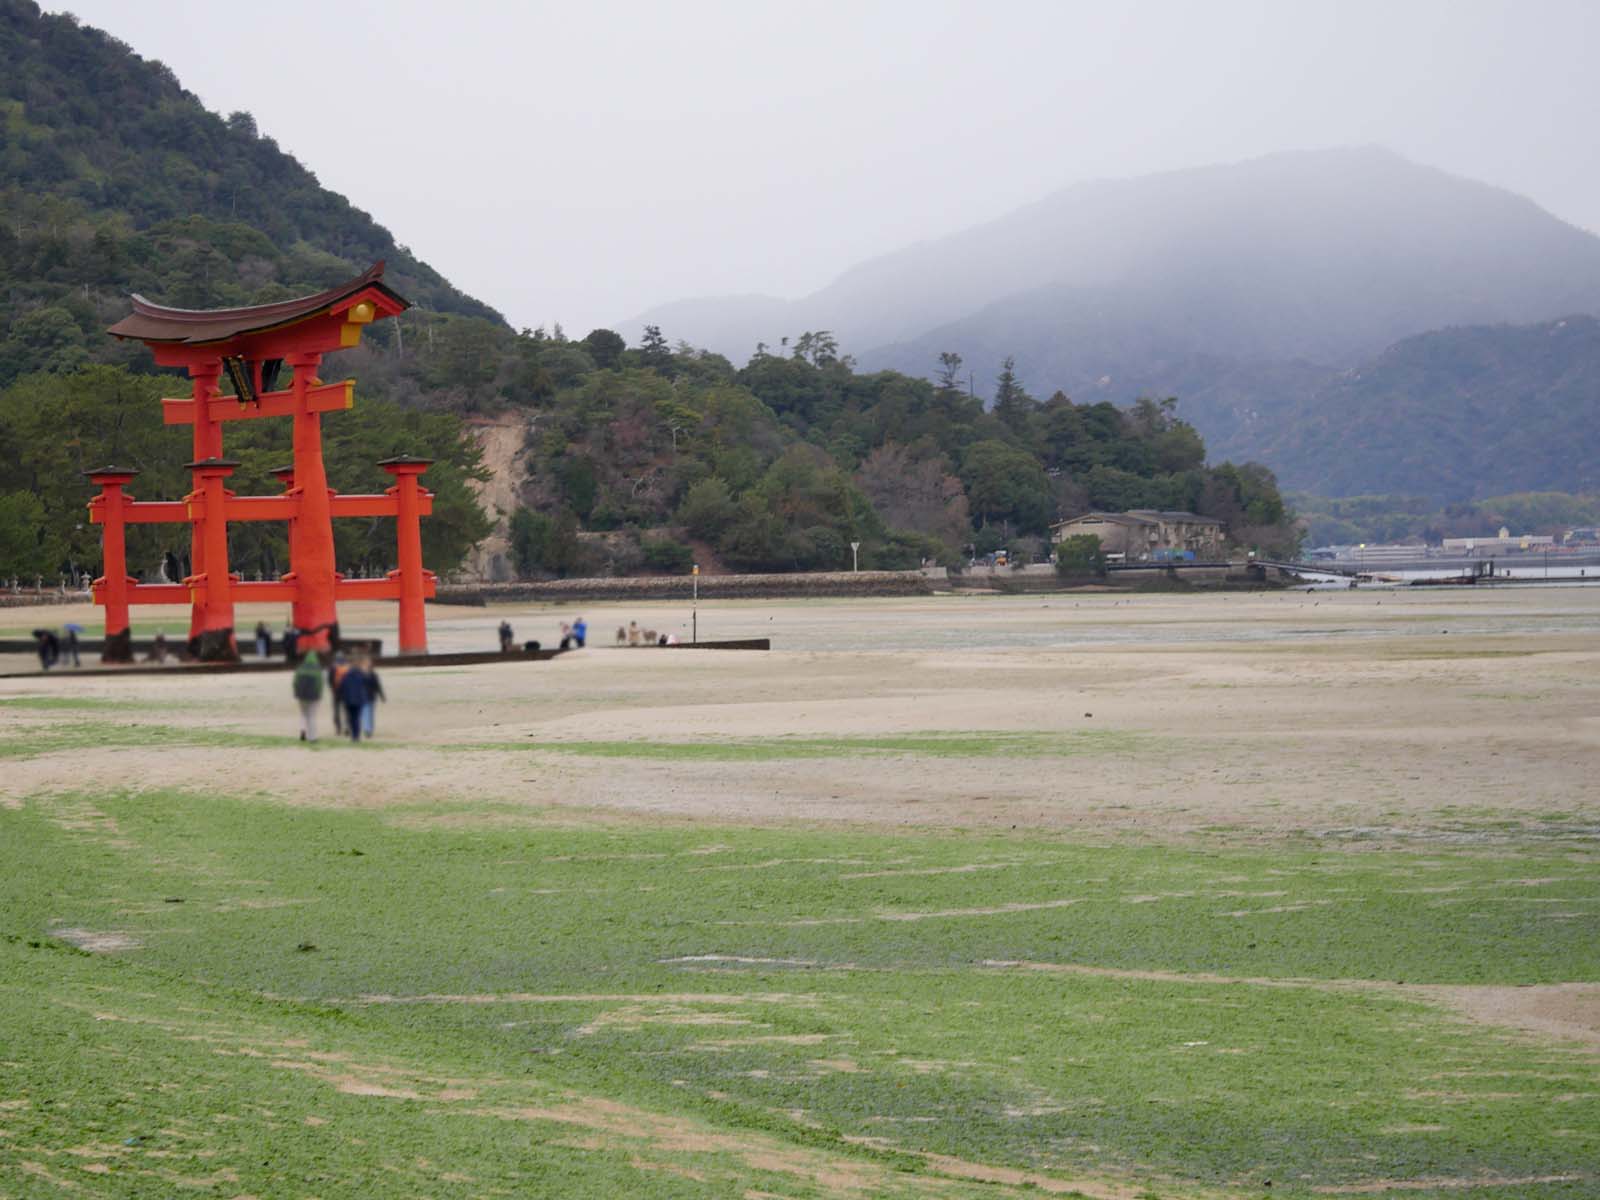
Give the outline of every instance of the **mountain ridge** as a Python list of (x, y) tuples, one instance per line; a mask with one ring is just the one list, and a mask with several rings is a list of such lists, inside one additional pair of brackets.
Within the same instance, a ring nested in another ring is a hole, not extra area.
[[(1215, 453), (1269, 462), (1295, 488), (1365, 485), (1411, 472), (1418, 446), (1371, 437), (1318, 405), (1356, 404), (1360, 390), (1339, 385), (1340, 373), (1367, 367), (1405, 340), (1439, 330), (1458, 331), (1445, 343), (1470, 358), (1469, 340), (1487, 338), (1504, 353), (1531, 352), (1531, 342), (1510, 350), (1498, 327), (1532, 325), (1600, 311), (1600, 237), (1553, 216), (1525, 197), (1369, 146), (1273, 154), (1236, 163), (1075, 185), (981, 225), (869, 259), (797, 302), (742, 302), (723, 312), (709, 299), (669, 305), (650, 315), (669, 335), (736, 353), (807, 330), (827, 329), (865, 367), (929, 376), (947, 352), (962, 356), (961, 378), (981, 396), (1009, 359), (1018, 379), (1041, 396), (1059, 390), (1082, 400), (1129, 404), (1139, 395), (1174, 396)], [(1316, 427), (1378, 457), (1368, 470), (1318, 475), (1286, 423), (1316, 415)], [(1552, 486), (1575, 475), (1570, 465), (1550, 459), (1550, 478), (1480, 478), (1495, 462), (1474, 465), (1472, 479), (1432, 478), (1438, 495), (1483, 494)], [(1390, 396), (1398, 408), (1366, 414), (1417, 434), (1408, 419), (1455, 393), (1447, 372), (1412, 372), (1412, 388), (1444, 388), (1442, 395)], [(1503, 376), (1543, 387), (1536, 365), (1504, 365)], [(1512, 409), (1537, 398), (1507, 391), (1501, 400)]]
[[(1513, 192), (1408, 161), (1389, 150), (1372, 146), (1271, 154), (1233, 163), (1076, 184), (986, 222), (872, 257), (840, 273), (829, 285), (796, 300), (739, 297), (742, 311), (717, 317), (720, 328), (705, 329), (718, 300), (703, 296), (658, 306), (619, 327), (626, 331), (648, 323), (738, 359), (760, 342), (825, 327), (865, 364), (927, 372), (942, 348), (967, 353), (958, 343), (930, 349), (932, 333), (960, 342), (983, 309), (1058, 287), (1124, 287), (1144, 281), (1212, 288), (1259, 254), (1249, 241), (1268, 242), (1269, 259), (1293, 251), (1293, 270), (1277, 270), (1271, 294), (1280, 302), (1324, 276), (1347, 292), (1369, 283), (1386, 301), (1370, 314), (1346, 300), (1339, 319), (1362, 328), (1330, 330), (1327, 315), (1300, 329), (1279, 314), (1285, 333), (1256, 348), (1212, 340), (1213, 353), (1280, 359), (1303, 357), (1344, 365), (1412, 333), (1449, 324), (1543, 319), (1600, 305), (1600, 238), (1560, 220)], [(1556, 262), (1551, 286), (1529, 289), (1505, 251), (1479, 250), (1475, 267), (1493, 267), (1496, 278), (1473, 289), (1458, 271), (1414, 314), (1398, 302), (1382, 268), (1395, 255), (1450, 271), (1462, 232), (1479, 233), (1492, 225), (1515, 234), (1519, 253), (1538, 253), (1548, 263), (1574, 254), (1585, 261), (1580, 272)], [(1380, 193), (1402, 201), (1389, 218), (1375, 208)], [(1043, 391), (1061, 385), (1054, 378), (1028, 379)], [(1356, 244), (1318, 251), (1329, 238)], [(1231, 231), (1243, 222), (1253, 227), (1242, 236)], [(974, 363), (988, 376), (996, 362)], [(1271, 316), (1282, 304), (1262, 303)]]

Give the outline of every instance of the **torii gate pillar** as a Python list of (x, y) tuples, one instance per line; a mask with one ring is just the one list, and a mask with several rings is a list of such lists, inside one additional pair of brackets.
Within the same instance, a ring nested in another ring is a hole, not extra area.
[(104, 608), (104, 638), (102, 662), (132, 662), (130, 614), (130, 588), (136, 581), (128, 576), (126, 567), (125, 506), (130, 499), (122, 489), (139, 474), (135, 469), (109, 466), (86, 474), (102, 491), (89, 502), (91, 521), (103, 524), (103, 575), (90, 585), (95, 598)]
[(424, 599), (430, 590), (431, 573), (425, 571), (422, 562), (420, 531), (420, 476), (433, 461), (403, 454), (378, 463), (397, 480), (386, 492), (396, 497), (397, 545), (398, 569), (389, 576), (399, 580), (399, 645), (401, 654), (425, 654), (427, 650)]
[(239, 580), (230, 573), (227, 536), (226, 500), (234, 494), (226, 489), (225, 482), (239, 464), (235, 461), (214, 457), (187, 463), (195, 478), (195, 489), (186, 500), (199, 544), (203, 544), (203, 570), (198, 570), (184, 581), (191, 589), (198, 643), (198, 657), (207, 661), (237, 660), (239, 656), (234, 631), (234, 586)]
[(292, 535), (291, 571), (282, 578), (295, 583), (297, 598), (292, 607), (292, 620), (302, 634), (298, 645), (305, 650), (327, 651), (337, 639), (337, 574), (330, 499), (322, 446), (321, 412), (310, 406), (310, 394), (322, 354), (308, 351), (288, 356), (293, 373), (291, 390), (294, 398), (293, 433), (294, 464), (291, 494), (300, 498)]

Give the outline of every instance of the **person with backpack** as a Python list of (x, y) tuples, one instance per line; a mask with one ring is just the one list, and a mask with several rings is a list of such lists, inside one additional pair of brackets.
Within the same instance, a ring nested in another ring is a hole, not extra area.
[(292, 686), (293, 694), (299, 705), (301, 717), (300, 740), (314, 743), (317, 739), (316, 728), (316, 710), (323, 692), (323, 677), (320, 662), (316, 651), (309, 651), (293, 672)]

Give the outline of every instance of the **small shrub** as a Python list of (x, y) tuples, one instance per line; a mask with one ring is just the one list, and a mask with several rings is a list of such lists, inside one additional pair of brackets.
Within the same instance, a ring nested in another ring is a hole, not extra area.
[(693, 552), (692, 547), (672, 539), (646, 536), (640, 541), (644, 565), (656, 573), (673, 574), (687, 574), (693, 565)]
[(1056, 567), (1060, 576), (1079, 577), (1105, 574), (1105, 555), (1098, 537), (1091, 534), (1079, 534), (1066, 537), (1056, 548)]

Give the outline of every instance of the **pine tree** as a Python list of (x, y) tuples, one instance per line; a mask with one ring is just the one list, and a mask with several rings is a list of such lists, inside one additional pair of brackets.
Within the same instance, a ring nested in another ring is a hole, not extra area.
[(998, 377), (992, 410), (995, 416), (1013, 432), (1021, 436), (1026, 436), (1028, 419), (1037, 408), (1037, 402), (1029, 395), (1016, 376), (1014, 358), (1008, 355), (1002, 362), (1001, 371)]

